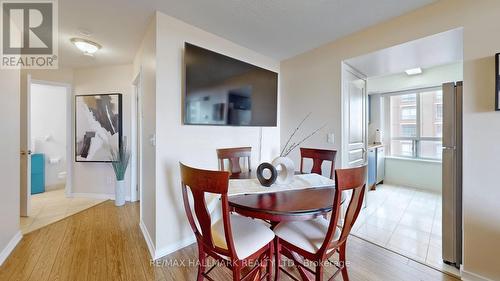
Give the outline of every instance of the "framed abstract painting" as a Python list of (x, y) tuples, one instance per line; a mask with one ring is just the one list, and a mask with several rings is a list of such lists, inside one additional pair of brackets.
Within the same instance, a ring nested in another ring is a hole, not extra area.
[(496, 111), (500, 111), (500, 53), (497, 53), (495, 56), (495, 62), (496, 60), (495, 66), (496, 70), (495, 71), (495, 109)]
[(75, 96), (75, 162), (111, 162), (110, 157), (110, 151), (116, 151), (121, 147), (122, 133), (122, 95), (117, 92), (112, 94), (82, 95)]

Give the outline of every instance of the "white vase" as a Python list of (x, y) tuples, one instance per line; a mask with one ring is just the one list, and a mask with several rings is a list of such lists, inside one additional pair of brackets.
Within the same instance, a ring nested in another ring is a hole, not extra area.
[(272, 165), (277, 169), (278, 175), (276, 181), (277, 184), (287, 184), (291, 182), (292, 182), (295, 172), (295, 167), (293, 162), (290, 158), (286, 157), (278, 157), (272, 161)]
[(115, 187), (115, 206), (123, 206), (125, 203), (125, 181), (123, 180), (119, 181), (117, 181)]

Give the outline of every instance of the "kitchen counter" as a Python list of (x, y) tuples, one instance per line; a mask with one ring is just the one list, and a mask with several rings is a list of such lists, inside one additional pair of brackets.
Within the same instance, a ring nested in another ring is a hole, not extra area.
[(375, 144), (371, 143), (373, 144), (368, 144), (368, 149), (373, 149), (381, 147), (385, 147), (384, 146), (383, 144)]

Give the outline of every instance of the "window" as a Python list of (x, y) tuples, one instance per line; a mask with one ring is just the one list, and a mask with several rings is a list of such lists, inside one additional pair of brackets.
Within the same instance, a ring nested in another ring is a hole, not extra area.
[(420, 147), (419, 149), (421, 158), (438, 158), (437, 155), (441, 155), (442, 149), (442, 142), (440, 141), (420, 141), (419, 143)]
[(405, 103), (414, 104), (416, 103), (416, 95), (412, 94), (405, 94), (401, 95), (401, 103)]
[(436, 108), (435, 109), (436, 114), (435, 115), (436, 120), (438, 120), (442, 121), (443, 117), (443, 105), (441, 104), (435, 104)]
[(439, 123), (435, 124), (435, 135), (439, 137), (442, 137), (442, 123)]
[(416, 136), (416, 125), (414, 124), (402, 124), (401, 127), (401, 136), (406, 137), (411, 137)]
[(416, 118), (416, 107), (412, 106), (410, 107), (402, 107), (401, 112), (401, 119), (404, 120), (415, 120)]
[(389, 96), (389, 100), (390, 106), (389, 110), (391, 147), (390, 146), (391, 155), (396, 156), (429, 159), (442, 159), (442, 122), (443, 118), (442, 91), (439, 87), (435, 89), (407, 92), (403, 94)]
[(435, 102), (438, 103), (442, 104), (443, 100), (443, 98), (442, 91), (438, 91), (435, 96)]
[(392, 140), (391, 143), (391, 151), (392, 155), (395, 155), (403, 157), (412, 157), (414, 149), (412, 141), (398, 140)]

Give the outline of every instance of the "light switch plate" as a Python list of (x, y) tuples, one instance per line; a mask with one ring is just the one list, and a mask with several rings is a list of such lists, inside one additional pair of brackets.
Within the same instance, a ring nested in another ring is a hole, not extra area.
[(156, 146), (156, 134), (152, 134), (151, 136), (150, 134), (150, 138), (149, 141), (151, 145), (151, 146), (155, 147), (153, 146)]
[(335, 138), (334, 133), (328, 133), (327, 136), (327, 143), (334, 144), (335, 142)]

